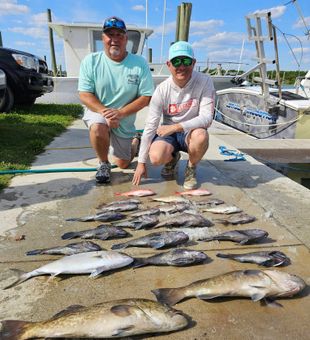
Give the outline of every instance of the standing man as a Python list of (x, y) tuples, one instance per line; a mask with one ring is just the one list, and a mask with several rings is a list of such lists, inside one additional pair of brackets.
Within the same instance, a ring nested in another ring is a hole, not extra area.
[(110, 183), (111, 166), (108, 160), (108, 153), (110, 144), (113, 150), (113, 162), (120, 168), (127, 168), (136, 153), (139, 142), (134, 136), (135, 132), (134, 124), (137, 111), (148, 105), (153, 91), (153, 80), (148, 66), (143, 57), (132, 54), (126, 51), (126, 47), (128, 39), (126, 25), (122, 19), (115, 17), (110, 17), (104, 21), (102, 39), (104, 46), (104, 51), (93, 53), (85, 57), (81, 64), (78, 89), (81, 102), (86, 105), (86, 108), (83, 119), (89, 129), (90, 139), (91, 144), (96, 153), (100, 163), (96, 175), (97, 183)]
[[(207, 129), (212, 123), (214, 112), (214, 98), (215, 92), (211, 77), (193, 70), (195, 63), (194, 53), (190, 44), (184, 41), (178, 41), (169, 48), (169, 59), (166, 63), (172, 75), (157, 87), (151, 100), (146, 125), (142, 137), (137, 167), (133, 179), (133, 184), (138, 185), (142, 177), (147, 177), (146, 161), (149, 155), (152, 165), (165, 165), (162, 170), (161, 175), (168, 178), (174, 175), (175, 167), (180, 157), (179, 151), (188, 152), (189, 158), (185, 173), (184, 189), (197, 189), (196, 167), (208, 148), (208, 141), (209, 137)], [(161, 117), (163, 117), (163, 124), (159, 126)]]

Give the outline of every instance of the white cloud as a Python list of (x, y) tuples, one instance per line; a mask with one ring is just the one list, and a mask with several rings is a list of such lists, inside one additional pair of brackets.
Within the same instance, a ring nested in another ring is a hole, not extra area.
[(195, 42), (193, 44), (193, 48), (202, 48), (206, 47), (209, 49), (220, 47), (226, 48), (227, 45), (239, 44), (241, 46), (242, 42), (246, 37), (246, 35), (241, 33), (231, 32), (221, 32), (214, 35)]
[(47, 28), (47, 14), (46, 12), (42, 12), (31, 16), (31, 23), (35, 26), (46, 26)]
[(19, 41), (17, 41), (16, 40), (15, 45), (20, 46), (27, 47), (31, 47), (37, 45), (33, 42)]
[(132, 10), (137, 11), (145, 11), (145, 7), (142, 5), (136, 5), (132, 7)]
[(20, 27), (15, 27), (17, 28), (9, 28), (8, 31), (25, 35), (25, 36), (29, 36), (33, 38), (40, 38), (47, 39), (48, 35), (48, 33), (47, 28), (35, 27), (24, 28)]
[(296, 28), (302, 28), (306, 29), (305, 26), (305, 22), (308, 27), (309, 30), (310, 22), (310, 16), (308, 17), (304, 17), (304, 22), (301, 18), (296, 22), (294, 23), (293, 27)]
[(273, 7), (268, 9), (264, 9), (255, 11), (254, 14), (262, 13), (262, 14), (267, 12), (271, 12), (271, 15), (273, 19), (281, 17), (285, 12), (286, 10), (286, 6), (276, 6), (278, 7)]
[(30, 12), (29, 11), (29, 7), (25, 5), (21, 5), (17, 3), (17, 0), (1, 0), (0, 3), (0, 16), (11, 15), (17, 15)]

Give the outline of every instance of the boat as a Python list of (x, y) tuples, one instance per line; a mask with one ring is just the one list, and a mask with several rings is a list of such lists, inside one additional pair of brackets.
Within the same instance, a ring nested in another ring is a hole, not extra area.
[[(269, 62), (275, 64), (278, 76), (279, 74), (279, 62), (277, 54), (277, 42), (276, 33), (271, 18), (271, 12), (264, 13), (260, 12), (246, 16), (248, 36), (250, 40), (254, 41), (256, 48), (258, 63), (248, 71), (235, 78), (235, 82), (241, 84), (245, 80), (247, 76), (255, 71), (259, 71), (259, 77), (253, 77), (255, 85), (230, 88), (217, 91), (216, 114), (216, 120), (260, 139), (310, 139), (310, 102), (309, 97), (305, 93), (305, 87), (309, 92), (310, 75), (309, 71), (304, 80), (301, 81), (298, 92), (288, 89), (282, 88), (280, 78), (273, 80), (267, 78), (267, 65)], [(268, 40), (273, 42), (274, 46), (275, 58), (269, 61), (266, 59), (264, 48), (264, 41)], [(266, 21), (268, 36), (262, 36), (262, 19)]]

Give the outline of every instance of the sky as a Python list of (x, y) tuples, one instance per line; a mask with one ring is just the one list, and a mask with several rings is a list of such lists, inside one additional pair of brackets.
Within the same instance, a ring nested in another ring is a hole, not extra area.
[[(196, 60), (205, 64), (208, 60), (211, 65), (227, 62), (242, 62), (241, 69), (245, 70), (256, 63), (254, 43), (248, 39), (245, 16), (258, 11), (271, 11), (273, 23), (277, 29), (280, 70), (310, 70), (310, 40), (309, 36), (310, 20), (310, 0), (258, 0), (192, 0), (192, 8), (189, 41), (194, 48)], [(82, 22), (103, 23), (104, 19), (113, 15), (121, 17), (128, 24), (150, 28), (154, 30), (148, 41), (148, 46), (153, 52), (153, 63), (167, 60), (169, 46), (175, 39), (177, 8), (183, 2), (174, 0), (35, 0), (0, 0), (0, 29), (2, 36), (3, 46), (29, 52), (41, 57), (46, 56), (49, 67), (51, 67), (47, 20), (47, 8), (51, 9), (53, 22), (63, 22), (67, 23)], [(54, 32), (54, 38), (57, 64), (65, 68), (62, 40)], [(266, 58), (274, 59), (273, 46), (272, 42), (265, 42)]]

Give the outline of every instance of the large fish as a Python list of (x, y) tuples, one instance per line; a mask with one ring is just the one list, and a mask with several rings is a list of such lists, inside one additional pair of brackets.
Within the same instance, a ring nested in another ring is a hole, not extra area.
[(136, 212), (131, 213), (129, 216), (132, 217), (149, 216), (154, 215), (159, 215), (161, 211), (160, 210), (159, 208), (155, 207), (153, 208), (149, 208), (140, 210)]
[(178, 192), (174, 193), (177, 195), (188, 196), (208, 196), (212, 194), (209, 190), (205, 189), (194, 189), (192, 190), (187, 190), (182, 192)]
[(173, 250), (144, 258), (135, 258), (134, 260), (133, 267), (135, 268), (149, 265), (162, 266), (160, 265), (179, 266), (184, 266), (196, 264), (200, 263), (208, 259), (208, 256), (204, 253), (200, 251), (191, 250), (183, 249), (173, 249)]
[(153, 201), (155, 201), (167, 203), (178, 203), (182, 202), (189, 203), (191, 202), (187, 199), (181, 196), (167, 196), (163, 197), (153, 198)]
[(253, 216), (249, 215), (245, 213), (241, 213), (239, 214), (234, 214), (226, 218), (220, 219), (215, 219), (214, 221), (227, 225), (231, 224), (233, 225), (250, 223), (256, 220), (257, 219)]
[(119, 227), (114, 226), (100, 225), (98, 227), (81, 231), (72, 232), (68, 232), (62, 235), (61, 239), (71, 239), (75, 238), (90, 239), (97, 239), (104, 240), (116, 238), (122, 238), (130, 236), (132, 236), (131, 234)]
[(101, 211), (96, 214), (99, 215), (108, 212), (124, 212), (138, 210), (139, 206), (137, 203), (125, 203), (123, 204), (117, 204), (102, 206), (100, 210)]
[(15, 320), (8, 320), (2, 321), (2, 328), (0, 332), (0, 338), (3, 340), (23, 340), (37, 338), (117, 338), (150, 333), (160, 333), (176, 331), (181, 329), (187, 326), (188, 320), (183, 313), (168, 306), (165, 306), (155, 301), (143, 299), (125, 299), (101, 303), (88, 307), (77, 305), (71, 306), (60, 312), (50, 319), (40, 322), (31, 322)]
[(285, 265), (287, 265), (290, 263), (290, 259), (282, 252), (278, 251), (261, 251), (259, 252), (255, 252), (239, 254), (229, 254), (219, 253), (216, 255), (217, 257), (231, 259), (239, 262), (246, 263), (253, 263), (264, 266), (269, 267)]
[(66, 221), (77, 221), (84, 222), (93, 221), (97, 221), (106, 222), (120, 220), (127, 216), (125, 215), (117, 212), (109, 211), (105, 211), (107, 212), (102, 212), (94, 215), (82, 217), (80, 217), (74, 218), (76, 217), (66, 219)]
[(170, 247), (187, 242), (189, 238), (185, 233), (181, 232), (159, 232), (155, 233), (152, 233), (148, 235), (135, 239), (129, 241), (124, 243), (112, 245), (112, 249), (121, 249), (129, 247), (151, 247), (157, 249), (166, 247)]
[(211, 199), (204, 200), (196, 201), (193, 202), (194, 206), (201, 208), (204, 207), (212, 207), (218, 205), (226, 203), (223, 200), (215, 198)]
[(97, 251), (93, 252), (88, 252), (67, 256), (53, 262), (47, 264), (30, 272), (26, 273), (19, 270), (13, 270), (19, 274), (18, 280), (4, 289), (10, 288), (31, 278), (37, 276), (50, 274), (52, 277), (62, 274), (84, 274), (89, 273), (90, 277), (94, 277), (102, 273), (102, 272), (124, 267), (133, 262), (133, 258), (125, 254), (112, 251)]
[(120, 192), (116, 192), (115, 195), (117, 196), (121, 196), (132, 197), (130, 196), (142, 197), (156, 195), (156, 194), (153, 190), (149, 189), (135, 189), (130, 191), (121, 193)]
[(158, 301), (169, 305), (173, 305), (186, 298), (195, 297), (205, 300), (213, 299), (219, 297), (249, 297), (254, 301), (258, 301), (267, 298), (290, 297), (298, 293), (305, 288), (306, 284), (300, 277), (283, 272), (272, 270), (243, 270), (241, 271), (234, 271), (206, 279), (194, 282), (186, 286), (177, 288), (169, 288), (157, 289), (152, 291), (155, 295)]
[(267, 237), (269, 233), (265, 231), (260, 229), (247, 229), (245, 230), (233, 230), (201, 239), (199, 240), (206, 241), (218, 240), (221, 241), (230, 241), (238, 243), (242, 245), (256, 242), (261, 240)]
[(109, 207), (117, 207), (121, 205), (134, 204), (135, 204), (139, 205), (141, 202), (139, 199), (131, 198), (122, 200), (114, 201), (107, 203), (103, 203), (98, 206), (97, 205), (97, 209), (99, 209)]
[(170, 204), (162, 204), (156, 207), (157, 208), (159, 209), (161, 213), (168, 214), (173, 214), (178, 212), (182, 212), (186, 210), (190, 210), (194, 208), (194, 207), (189, 201), (187, 202), (178, 202)]
[(99, 245), (90, 241), (83, 241), (81, 242), (73, 243), (62, 246), (40, 249), (33, 250), (26, 252), (26, 255), (44, 255), (42, 254), (49, 255), (71, 255), (79, 253), (104, 250), (99, 246)]
[(213, 225), (213, 223), (212, 222), (201, 215), (196, 213), (196, 214), (189, 213), (183, 212), (184, 213), (174, 215), (157, 224), (155, 228), (166, 227), (209, 227)]
[(212, 207), (208, 207), (202, 208), (202, 211), (214, 213), (219, 214), (232, 214), (242, 212), (242, 211), (239, 207), (232, 205), (227, 205), (223, 204), (218, 206)]
[(128, 220), (112, 224), (117, 227), (132, 228), (137, 229), (135, 230), (142, 229), (151, 228), (155, 226), (159, 222), (158, 217), (150, 215), (152, 216), (145, 215), (147, 216), (142, 216)]

